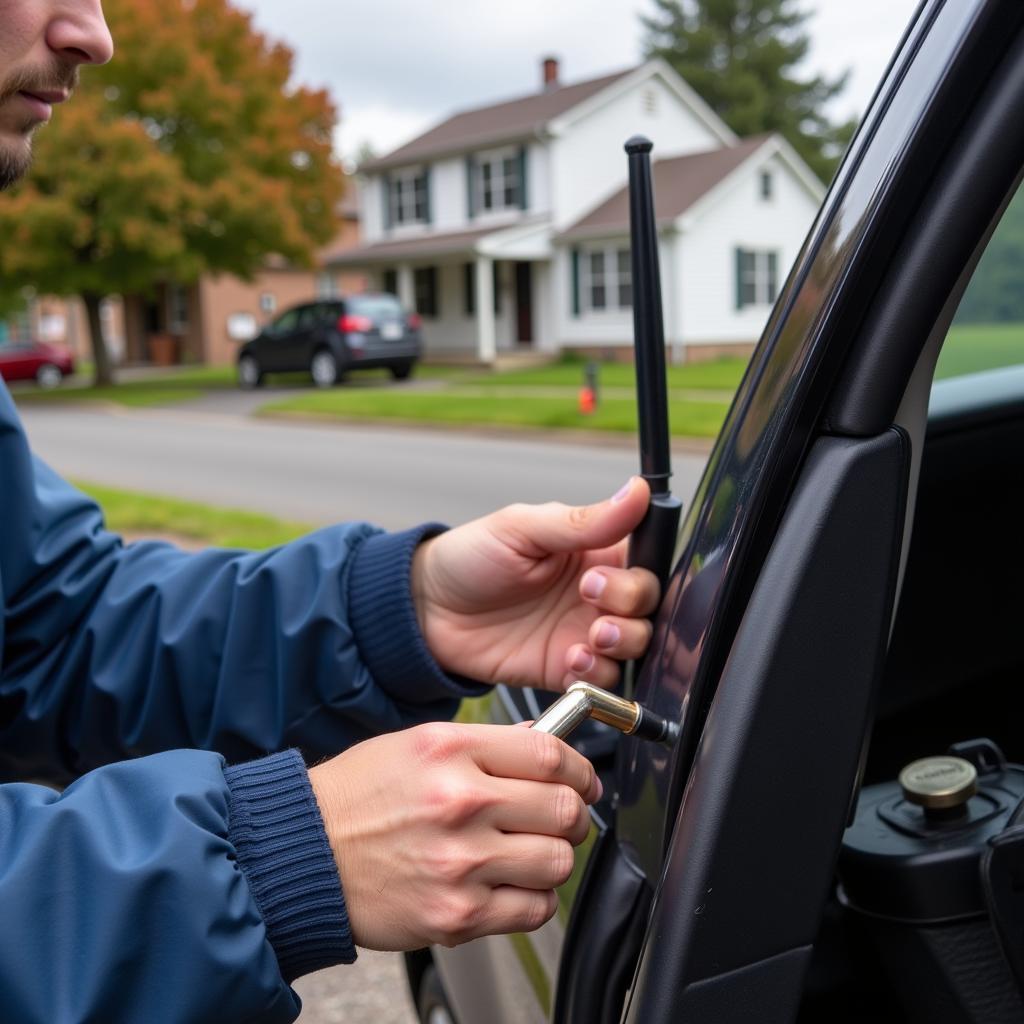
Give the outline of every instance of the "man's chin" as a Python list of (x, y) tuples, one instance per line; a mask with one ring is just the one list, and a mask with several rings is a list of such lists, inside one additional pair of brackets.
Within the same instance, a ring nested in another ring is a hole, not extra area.
[(32, 150), (30, 138), (25, 138), (14, 141), (7, 140), (0, 136), (0, 191), (7, 189), (17, 182), (29, 171), (32, 161)]

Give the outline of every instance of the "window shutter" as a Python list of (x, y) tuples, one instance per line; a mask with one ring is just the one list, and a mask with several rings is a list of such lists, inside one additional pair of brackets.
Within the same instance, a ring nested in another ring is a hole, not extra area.
[(525, 145), (519, 147), (518, 156), (519, 186), (519, 208), (524, 211), (528, 209), (527, 172), (527, 147)]
[(391, 178), (389, 174), (385, 174), (380, 178), (383, 198), (382, 213), (382, 221), (384, 232), (390, 231), (392, 225), (391, 216)]
[(475, 315), (475, 280), (476, 266), (474, 262), (464, 263), (464, 280), (465, 316), (471, 316)]
[(468, 155), (465, 160), (466, 197), (467, 199), (467, 213), (468, 219), (473, 220), (476, 214), (475, 199), (475, 187), (476, 163), (472, 155)]
[(768, 268), (768, 301), (774, 303), (778, 294), (778, 255), (776, 251), (771, 251), (767, 254)]
[(493, 302), (493, 311), (495, 315), (501, 315), (501, 297), (499, 264), (497, 260), (492, 262), (492, 280)]
[(571, 287), (571, 310), (574, 317), (580, 316), (580, 252), (578, 248), (573, 248), (570, 253)]
[(734, 249), (735, 257), (735, 287), (736, 309), (740, 311), (743, 307), (743, 250), (739, 248)]
[(431, 298), (431, 315), (436, 318), (440, 318), (441, 312), (438, 267), (429, 267), (429, 287)]
[(432, 223), (432, 204), (431, 181), (431, 168), (429, 165), (424, 167), (423, 173), (424, 185), (424, 189), (425, 223), (429, 225)]

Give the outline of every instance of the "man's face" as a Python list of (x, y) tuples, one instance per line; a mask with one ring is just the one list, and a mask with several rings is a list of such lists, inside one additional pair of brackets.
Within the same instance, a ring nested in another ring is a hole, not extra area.
[(67, 99), (76, 83), (79, 66), (84, 63), (105, 63), (113, 54), (112, 42), (101, 11), (100, 0), (0, 0), (0, 163), (0, 189), (6, 188), (26, 172), (31, 162), (31, 142), (34, 131), (49, 120), (53, 105)]

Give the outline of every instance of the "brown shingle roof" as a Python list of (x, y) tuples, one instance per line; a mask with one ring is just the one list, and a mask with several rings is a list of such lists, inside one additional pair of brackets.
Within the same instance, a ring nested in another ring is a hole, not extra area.
[[(654, 161), (652, 165), (652, 174), (655, 203), (655, 216), (659, 224), (672, 222), (768, 141), (770, 135), (759, 135), (745, 139), (735, 146)], [(564, 239), (586, 236), (627, 229), (629, 224), (629, 187), (624, 188), (594, 208), (559, 235)]]
[(555, 88), (520, 98), (457, 113), (408, 143), (380, 158), (368, 161), (359, 168), (364, 171), (377, 171), (448, 153), (466, 151), (487, 144), (494, 144), (528, 137), (553, 119), (635, 70), (631, 68), (593, 79)]

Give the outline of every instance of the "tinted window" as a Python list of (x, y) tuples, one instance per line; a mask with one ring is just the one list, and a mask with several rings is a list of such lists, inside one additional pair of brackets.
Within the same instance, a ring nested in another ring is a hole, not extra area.
[(398, 318), (402, 317), (402, 309), (397, 299), (390, 295), (363, 295), (349, 298), (346, 303), (348, 312), (357, 315), (368, 316), (376, 322)]
[(949, 377), (1024, 363), (1024, 188), (1019, 188), (992, 236), (965, 292), (946, 338), (936, 369), (936, 378)]
[(294, 330), (298, 326), (300, 310), (292, 309), (281, 315), (272, 325), (270, 329), (272, 333), (277, 334), (288, 332)]

